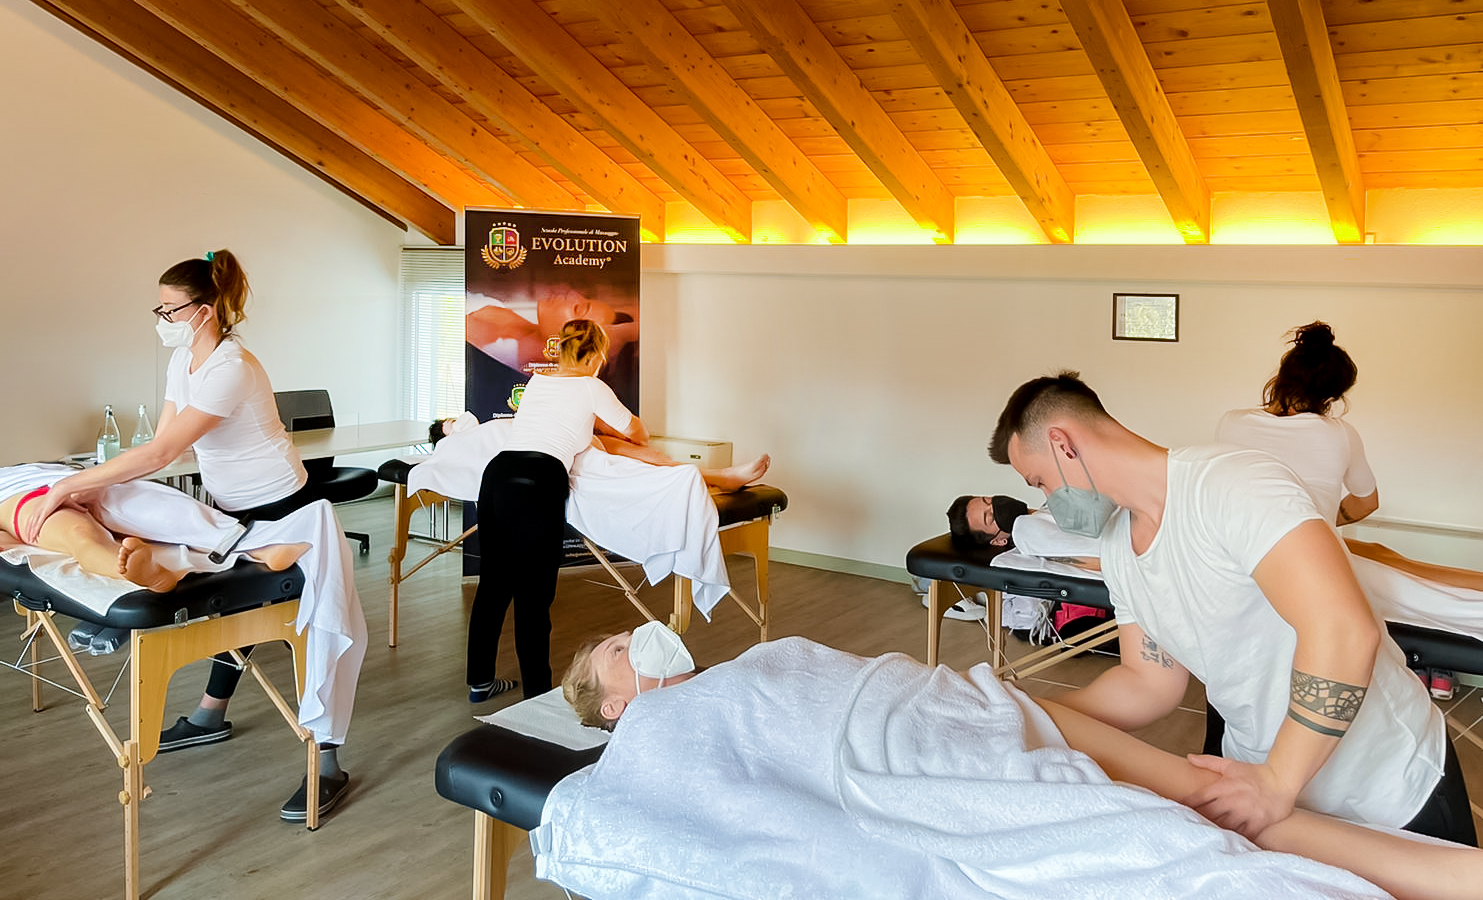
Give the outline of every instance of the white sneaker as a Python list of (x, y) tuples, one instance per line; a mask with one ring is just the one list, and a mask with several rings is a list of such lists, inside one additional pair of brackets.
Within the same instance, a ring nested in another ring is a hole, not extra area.
[[(967, 621), (983, 621), (986, 617), (986, 606), (976, 596), (972, 598), (967, 598), (959, 600), (947, 608), (944, 614), (945, 618)], [(922, 602), (924, 608), (929, 606), (928, 598), (924, 596)]]

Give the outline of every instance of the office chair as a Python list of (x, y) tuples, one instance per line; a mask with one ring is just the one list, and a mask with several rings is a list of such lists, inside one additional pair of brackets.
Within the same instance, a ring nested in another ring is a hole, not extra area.
[[(378, 478), (373, 469), (335, 466), (333, 458), (303, 459), (309, 478), (308, 484), (317, 499), (325, 499), (334, 504), (368, 497), (378, 487)], [(288, 431), (303, 431), (335, 427), (335, 418), (327, 389), (274, 392), (280, 418)], [(367, 555), (370, 547), (370, 534), (346, 530), (344, 535), (360, 544), (360, 554)]]

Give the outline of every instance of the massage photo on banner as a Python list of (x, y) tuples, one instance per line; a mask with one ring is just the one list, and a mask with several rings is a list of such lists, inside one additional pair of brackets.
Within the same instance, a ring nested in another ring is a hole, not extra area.
[(556, 366), (547, 346), (567, 321), (588, 318), (605, 327), (611, 342), (608, 360), (600, 375), (629, 409), (638, 415), (639, 287), (639, 218), (614, 215), (470, 209), (466, 213), (465, 284), (466, 406), (482, 420), (513, 415), (520, 391), (533, 373)]
[[(555, 368), (554, 338), (567, 321), (584, 318), (601, 324), (611, 338), (608, 359), (599, 375), (633, 414), (639, 415), (639, 315), (640, 233), (638, 216), (519, 210), (467, 209), (465, 213), (465, 311), (466, 407), (482, 421), (513, 415), (523, 389), (533, 373)], [(464, 546), (465, 574), (477, 572), (478, 547), (475, 535)], [(567, 562), (585, 557), (585, 549), (569, 528)], [(473, 504), (465, 504), (465, 528), (477, 521)]]

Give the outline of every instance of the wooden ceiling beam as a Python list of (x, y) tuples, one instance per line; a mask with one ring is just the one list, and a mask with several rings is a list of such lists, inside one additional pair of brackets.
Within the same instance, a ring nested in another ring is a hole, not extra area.
[(334, 81), (248, 18), (229, 7), (192, 0), (136, 0), (143, 6), (250, 78), (312, 117), (330, 130), (415, 183), (419, 183), (454, 208), (510, 205), (510, 199), (411, 135), (349, 89)]
[(1209, 188), (1197, 165), (1122, 0), (1063, 0), (1061, 5), (1079, 39), (1175, 225), (1186, 243), (1208, 243), (1210, 239), (1211, 206)]
[(1005, 178), (1052, 243), (1069, 243), (1074, 239), (1075, 196), (1057, 168), (950, 0), (893, 0), (893, 17)]
[(604, 152), (501, 69), (442, 18), (415, 0), (339, 0), (340, 6), (438, 80), (472, 108), (511, 135), (613, 213), (638, 214), (645, 240), (664, 241), (665, 203)]
[(102, 41), (307, 168), (319, 174), (380, 213), (420, 231), (441, 245), (456, 243), (456, 214), (454, 210), (306, 115), (138, 5), (111, 0), (44, 0), (43, 7)]
[(582, 208), (583, 204), (503, 141), (400, 66), (396, 61), (316, 3), (297, 0), (224, 0), (375, 105), (391, 119), (466, 166), (522, 206), (566, 210)]
[(454, 4), (526, 64), (560, 94), (596, 120), (606, 132), (735, 241), (749, 243), (751, 236), (751, 203), (744, 193), (683, 138), (532, 0), (453, 0)]
[(723, 0), (760, 46), (769, 54), (907, 212), (922, 227), (932, 232), (937, 243), (952, 243), (955, 229), (955, 204), (952, 195), (816, 25), (795, 0)]
[(1365, 239), (1365, 185), (1320, 0), (1268, 0), (1267, 6), (1276, 29), (1277, 39), (1337, 241), (1341, 243), (1363, 243)]
[(845, 197), (659, 0), (587, 0), (588, 9), (600, 16), (632, 49), (637, 50), (682, 93), (695, 109), (756, 172), (817, 231), (832, 242), (841, 243), (847, 239), (848, 208)]

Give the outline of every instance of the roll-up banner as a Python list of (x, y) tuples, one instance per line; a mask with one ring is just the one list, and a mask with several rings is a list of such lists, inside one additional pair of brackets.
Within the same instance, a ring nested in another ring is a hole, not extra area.
[[(466, 405), (481, 421), (513, 415), (531, 374), (555, 367), (554, 338), (566, 322), (584, 317), (602, 325), (610, 337), (609, 357), (600, 374), (628, 409), (639, 414), (639, 306), (640, 234), (638, 217), (611, 214), (482, 209), (465, 210), (465, 261)], [(567, 528), (566, 565), (591, 561), (575, 531)], [(478, 574), (478, 532), (463, 544), (464, 574)], [(464, 528), (477, 522), (476, 504), (464, 504)]]

